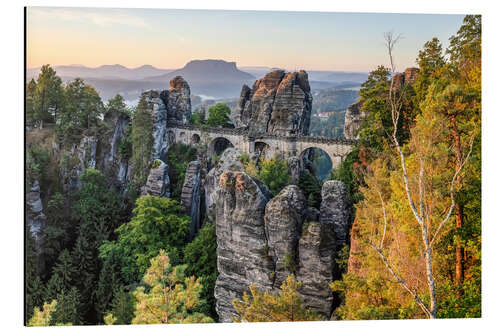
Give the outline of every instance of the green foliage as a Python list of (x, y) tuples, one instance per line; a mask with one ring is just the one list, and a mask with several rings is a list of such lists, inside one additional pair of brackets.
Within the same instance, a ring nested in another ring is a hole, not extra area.
[(98, 248), (111, 237), (111, 233), (125, 218), (121, 215), (120, 198), (118, 194), (108, 188), (104, 177), (98, 170), (87, 169), (81, 177), (82, 187), (75, 195), (75, 201), (73, 208), (74, 220), (78, 221), (79, 227), (77, 240), (72, 252), (73, 262), (76, 269), (79, 273), (75, 282), (82, 299), (82, 318), (84, 322), (96, 322), (98, 313), (95, 296), (98, 285), (100, 267), (101, 263), (98, 257)]
[(313, 176), (310, 172), (304, 172), (300, 174), (298, 186), (300, 187), (304, 194), (310, 207), (314, 207), (318, 209), (320, 208), (321, 200), (321, 191), (322, 185), (317, 178)]
[(189, 232), (190, 218), (184, 214), (184, 207), (180, 206), (176, 200), (146, 195), (137, 199), (136, 204), (131, 221), (120, 226), (115, 231), (118, 236), (117, 241), (107, 241), (100, 248), (100, 257), (105, 260), (112, 255), (121, 260), (121, 273), (125, 284), (136, 283), (145, 272), (149, 264), (150, 259), (157, 255), (160, 249), (165, 249), (176, 263), (180, 261), (182, 253), (181, 248), (185, 245)]
[(190, 146), (182, 143), (174, 143), (169, 149), (166, 160), (168, 161), (169, 165), (169, 174), (171, 182), (171, 196), (173, 199), (180, 200), (180, 197), (187, 167), (189, 163), (197, 158), (197, 149)]
[(238, 316), (232, 319), (236, 322), (281, 322), (304, 321), (314, 321), (325, 320), (326, 318), (314, 311), (306, 308), (303, 300), (299, 293), (302, 284), (295, 280), (295, 276), (291, 275), (282, 283), (279, 295), (276, 296), (267, 292), (260, 292), (254, 284), (249, 287), (251, 295), (245, 292), (241, 300), (233, 300), (233, 304)]
[(133, 147), (131, 135), (132, 129), (131, 123), (130, 125), (129, 123), (125, 129), (125, 134), (120, 141), (119, 148), (118, 146), (118, 151), (121, 157), (125, 160), (131, 159), (132, 155)]
[(77, 289), (74, 287), (67, 292), (64, 292), (57, 295), (57, 304), (54, 310), (51, 315), (50, 324), (51, 326), (58, 325), (58, 323), (70, 323), (76, 325), (81, 324), (80, 311), (80, 297)]
[[(133, 293), (125, 290), (124, 287), (120, 287), (119, 289), (115, 291), (113, 300), (111, 306), (111, 310), (110, 314), (112, 315), (113, 323), (119, 325), (126, 325), (130, 324), (134, 316), (135, 302), (135, 297)], [(104, 319), (106, 323), (106, 316)]]
[(104, 260), (102, 267), (100, 271), (98, 284), (95, 296), (96, 298), (96, 307), (99, 314), (102, 318), (111, 310), (113, 300), (115, 299), (118, 292), (123, 286), (124, 282), (121, 273), (121, 266), (122, 260), (118, 257), (116, 252), (111, 252), (108, 257)]
[(165, 251), (161, 250), (158, 256), (151, 259), (151, 265), (144, 276), (143, 280), (148, 286), (148, 290), (142, 286), (138, 287), (135, 292), (135, 296), (137, 300), (135, 316), (131, 324), (190, 323), (205, 323), (214, 322), (211, 318), (194, 310), (201, 304), (199, 297), (202, 287), (200, 280), (192, 276), (188, 278), (185, 273), (186, 265), (174, 266), (170, 265), (170, 260)]
[(132, 112), (127, 106), (123, 98), (120, 94), (118, 94), (113, 98), (109, 100), (108, 99), (108, 104), (106, 106), (106, 112), (113, 110), (126, 115), (131, 116)]
[[(406, 159), (405, 167), (409, 175), (408, 187), (415, 197), (420, 192), (424, 198), (420, 212), (431, 235), (437, 234), (437, 226), (450, 203), (449, 184), (460, 163), (469, 149), (468, 144), (475, 135), (469, 161), (457, 178), (454, 195), (456, 204), (450, 220), (443, 226), (432, 248), (432, 263), (437, 302), (437, 318), (481, 317), (481, 311), (481, 140), (480, 136), (481, 112), (481, 16), (467, 16), (458, 33), (450, 39), (450, 47), (445, 51), (449, 57), (445, 59), (440, 41), (435, 39), (426, 43), (417, 60), (420, 67), (419, 77), (413, 86), (402, 86), (404, 91), (402, 113), (398, 125), (398, 137)], [(343, 305), (336, 310), (336, 316), (342, 319), (369, 319), (422, 318), (426, 316), (409, 293), (396, 282), (378, 255), (369, 244), (380, 246), (389, 263), (426, 305), (431, 299), (427, 286), (416, 281), (426, 281), (420, 230), (408, 205), (408, 198), (402, 183), (400, 162), (387, 138), (391, 125), (391, 117), (387, 110), (387, 91), (383, 83), (386, 79), (380, 78), (364, 84), (360, 93), (364, 102), (363, 108), (371, 113), (361, 126), (360, 141), (333, 177), (345, 181), (352, 201), (357, 202), (355, 227), (351, 231), (354, 236), (349, 261), (350, 271), (343, 275), (343, 279), (332, 284), (331, 288), (345, 297)], [(463, 280), (454, 274), (460, 262), (457, 255), (463, 249)], [(424, 171), (422, 178), (423, 193), (419, 191), (418, 175), (421, 165)], [(339, 265), (344, 262), (337, 258)]]
[(275, 157), (270, 160), (262, 159), (260, 162), (260, 170), (258, 173), (257, 178), (266, 184), (274, 195), (277, 195), (283, 188), (289, 184), (290, 178), (290, 173), (287, 161), (279, 159)]
[(150, 111), (148, 112), (149, 107), (147, 103), (145, 94), (142, 94), (136, 111), (132, 120), (131, 140), (132, 142), (132, 162), (135, 172), (134, 174), (136, 183), (140, 186), (145, 183), (149, 172), (149, 166), (152, 154), (154, 140), (153, 135), (153, 122)]
[(203, 125), (207, 122), (205, 121), (206, 113), (205, 108), (202, 108), (196, 111), (192, 114), (190, 119), (190, 123), (196, 125)]
[(206, 221), (204, 225), (199, 231), (198, 235), (184, 248), (184, 262), (187, 266), (186, 271), (187, 276), (195, 275), (200, 278), (202, 285), (202, 291), (199, 297), (206, 301), (198, 310), (211, 318), (217, 319), (217, 314), (215, 310), (215, 298), (213, 293), (218, 272), (217, 269), (217, 243), (215, 223)]
[(43, 65), (37, 79), (36, 84), (33, 79), (27, 86), (27, 118), (31, 118), (40, 123), (41, 127), (43, 127), (43, 122), (54, 122), (58, 115), (58, 111), (64, 107), (64, 91), (63, 91), (61, 78), (57, 76), (55, 71), (48, 65)]
[(209, 108), (209, 115), (207, 120), (207, 124), (210, 126), (215, 127), (228, 127), (231, 123), (229, 116), (231, 112), (230, 108), (226, 105), (222, 103), (217, 103), (216, 105)]
[(29, 320), (28, 325), (29, 326), (50, 326), (51, 324), (51, 317), (56, 307), (58, 301), (54, 300), (52, 302), (48, 303), (44, 303), (43, 308), (43, 309), (38, 308), (40, 307), (35, 307), (33, 317)]
[(26, 323), (32, 316), (34, 307), (39, 307), (43, 304), (44, 288), (38, 270), (38, 257), (35, 248), (35, 243), (28, 226), (26, 225), (25, 235), (26, 233), (25, 244), (25, 289), (26, 293), (25, 304), (24, 319)]
[(287, 252), (284, 257), (283, 265), (285, 269), (289, 272), (293, 274), (295, 274), (297, 269), (297, 264), (296, 253), (293, 253)]
[(100, 97), (96, 90), (91, 86), (84, 83), (83, 79), (77, 78), (67, 84), (64, 91), (65, 101), (65, 107), (59, 113), (60, 115), (57, 122), (57, 128), (58, 140), (64, 146), (68, 146), (79, 142), (84, 132), (90, 135), (97, 135), (102, 122), (101, 118), (104, 111), (104, 106)]
[(47, 216), (46, 226), (42, 230), (42, 236), (44, 240), (41, 257), (46, 268), (52, 267), (60, 254), (62, 254), (63, 249), (68, 247), (74, 233), (74, 226), (70, 223), (68, 223), (69, 217), (65, 208), (65, 199), (63, 195), (58, 192), (51, 196), (47, 204), (46, 214)]
[(26, 154), (26, 183), (29, 187), (36, 179), (40, 183), (44, 182), (47, 178), (48, 169), (50, 160), (50, 155), (48, 151), (42, 147), (37, 145), (33, 145), (27, 149)]
[(74, 285), (78, 275), (77, 271), (72, 262), (72, 258), (68, 250), (66, 249), (61, 252), (55, 265), (53, 268), (51, 277), (47, 284), (45, 296), (45, 300), (49, 300), (57, 298), (59, 294), (67, 293), (71, 290)]

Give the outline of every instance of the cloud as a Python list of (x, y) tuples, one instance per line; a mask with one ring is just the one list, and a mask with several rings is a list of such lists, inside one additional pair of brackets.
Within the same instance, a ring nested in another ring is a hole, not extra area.
[(137, 15), (133, 15), (123, 10), (117, 9), (95, 9), (79, 8), (54, 8), (28, 7), (28, 20), (35, 20), (39, 19), (44, 20), (58, 20), (76, 22), (74, 21), (89, 23), (102, 27), (108, 27), (116, 25), (122, 25), (140, 28), (150, 28), (150, 26), (146, 20), (142, 17)]

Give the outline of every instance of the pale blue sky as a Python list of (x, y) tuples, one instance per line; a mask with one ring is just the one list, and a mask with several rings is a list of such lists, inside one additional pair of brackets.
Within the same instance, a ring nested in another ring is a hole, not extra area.
[(260, 66), (279, 67), (288, 69), (370, 71), (380, 64), (387, 65), (387, 57), (383, 42), (383, 33), (392, 30), (405, 36), (397, 46), (395, 54), (397, 66), (399, 70), (415, 65), (415, 58), (425, 42), (437, 36), (446, 47), (450, 36), (458, 31), (464, 15), (326, 13), (322, 12), (286, 12), (144, 9), (61, 8), (39, 7), (29, 7), (27, 13), (27, 52), (28, 68), (48, 63), (55, 65), (82, 64), (89, 66), (118, 63), (130, 67), (149, 64), (162, 68), (179, 68), (192, 59), (221, 59), (237, 62), (238, 66)]

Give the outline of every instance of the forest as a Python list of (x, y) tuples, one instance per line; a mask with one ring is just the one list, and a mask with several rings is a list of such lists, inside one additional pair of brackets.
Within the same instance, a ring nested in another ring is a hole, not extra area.
[[(437, 37), (427, 42), (415, 57), (420, 72), (415, 82), (396, 87), (393, 51), (398, 48), (399, 35), (390, 32), (385, 35), (389, 68), (381, 65), (373, 70), (358, 92), (366, 116), (358, 131), (359, 137), (349, 155), (325, 178), (344, 182), (352, 208), (349, 244), (335, 258), (342, 275), (329, 286), (339, 305), (328, 319), (305, 306), (299, 294), (301, 284), (291, 273), (275, 295), (250, 286), (248, 293), (233, 302), (239, 321), (273, 321), (344, 320), (481, 317), (481, 16), (467, 15), (445, 50)], [(94, 88), (78, 78), (64, 85), (50, 65), (44, 65), (38, 77), (26, 83), (26, 194), (38, 183), (46, 217), (41, 246), (25, 224), (25, 323), (30, 326), (69, 325), (101, 325), (218, 322), (213, 288), (218, 275), (216, 224), (206, 217), (202, 227), (194, 237), (189, 236), (189, 219), (180, 203), (186, 167), (200, 152), (188, 145), (176, 142), (168, 151), (169, 174), (171, 181), (170, 198), (140, 194), (148, 175), (152, 145), (152, 119), (143, 93), (136, 107), (128, 107), (120, 94), (104, 103)], [(106, 119), (121, 116), (131, 120), (115, 154), (132, 161), (134, 177), (125, 190), (111, 184), (109, 175), (94, 168), (83, 170), (78, 188), (67, 195), (68, 177), (77, 161), (71, 153), (84, 137), (113, 135)], [(291, 182), (287, 162), (276, 158), (256, 161), (243, 154), (240, 159), (246, 173), (264, 183), (275, 196)], [(301, 176), (299, 184), (311, 208), (320, 205), (322, 181), (306, 172)], [(229, 127), (230, 109), (222, 103), (209, 108), (207, 123), (211, 126)], [(317, 124), (312, 120), (311, 134), (339, 137), (338, 117), (331, 116), (331, 128), (316, 134)], [(197, 115), (191, 122), (205, 125), (205, 116)], [(346, 98), (355, 100), (357, 92), (350, 91)]]

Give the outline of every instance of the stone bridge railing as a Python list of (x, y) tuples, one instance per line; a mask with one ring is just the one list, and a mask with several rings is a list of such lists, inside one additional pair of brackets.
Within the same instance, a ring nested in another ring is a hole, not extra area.
[(250, 133), (248, 129), (244, 127), (238, 128), (230, 128), (210, 127), (205, 125), (183, 124), (177, 124), (174, 126), (169, 126), (169, 128), (173, 128), (204, 132), (217, 134), (236, 135), (244, 136), (253, 140), (264, 139), (275, 139), (286, 141), (309, 142), (313, 143), (328, 144), (354, 145), (357, 141), (343, 138), (336, 138), (317, 136), (294, 135), (288, 136), (265, 133)]

